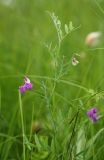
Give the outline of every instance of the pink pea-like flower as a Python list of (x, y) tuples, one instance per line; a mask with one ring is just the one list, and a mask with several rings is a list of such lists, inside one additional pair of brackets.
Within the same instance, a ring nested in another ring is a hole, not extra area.
[(25, 77), (24, 78), (24, 85), (20, 86), (19, 87), (20, 92), (23, 93), (27, 90), (31, 90), (33, 87), (32, 83), (31, 83), (29, 78)]
[(98, 116), (96, 115), (97, 111), (97, 108), (93, 107), (95, 108), (91, 108), (87, 113), (87, 115), (91, 118), (93, 122), (96, 122), (98, 120)]

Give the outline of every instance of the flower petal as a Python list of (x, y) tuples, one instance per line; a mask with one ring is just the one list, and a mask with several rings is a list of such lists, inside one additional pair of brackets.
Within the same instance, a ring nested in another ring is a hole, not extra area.
[(26, 89), (24, 85), (19, 87), (21, 93), (24, 93)]

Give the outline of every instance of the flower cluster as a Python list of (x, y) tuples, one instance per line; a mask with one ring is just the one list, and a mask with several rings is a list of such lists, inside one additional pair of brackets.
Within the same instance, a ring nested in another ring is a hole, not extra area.
[(20, 86), (19, 87), (20, 92), (23, 93), (27, 90), (31, 90), (33, 86), (31, 82), (30, 84), (30, 79), (26, 77), (24, 77), (24, 85)]
[(95, 122), (99, 119), (98, 118), (96, 114), (97, 112), (97, 108), (93, 107), (95, 108), (91, 108), (87, 113), (87, 115), (91, 118), (93, 122)]

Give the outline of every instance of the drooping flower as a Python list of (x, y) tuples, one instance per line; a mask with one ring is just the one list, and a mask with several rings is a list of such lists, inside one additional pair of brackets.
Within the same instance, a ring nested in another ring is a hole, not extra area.
[(89, 33), (86, 37), (85, 42), (85, 44), (90, 47), (92, 46), (96, 46), (98, 44), (99, 40), (99, 39), (101, 36), (101, 32), (93, 32)]
[(30, 83), (30, 79), (25, 76), (24, 79), (24, 85), (20, 86), (19, 87), (20, 92), (23, 93), (27, 90), (31, 90), (33, 86), (31, 82)]
[(74, 57), (72, 57), (72, 65), (74, 66), (78, 65), (79, 61)]
[(24, 77), (25, 87), (27, 89), (32, 89), (33, 86), (31, 82), (30, 84), (30, 79), (26, 77)]
[(97, 111), (97, 108), (93, 107), (95, 108), (91, 108), (87, 113), (87, 115), (91, 118), (93, 122), (96, 122), (98, 120), (98, 116), (96, 115)]

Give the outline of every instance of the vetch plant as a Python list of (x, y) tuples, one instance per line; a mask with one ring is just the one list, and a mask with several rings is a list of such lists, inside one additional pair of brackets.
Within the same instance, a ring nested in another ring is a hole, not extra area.
[[(104, 148), (104, 115), (103, 117), (104, 109), (103, 105), (104, 101), (104, 75), (103, 71), (104, 65), (103, 61), (104, 57), (103, 36), (99, 37), (103, 34), (103, 28), (104, 24), (103, 17), (103, 12), (99, 13), (100, 9), (103, 11), (103, 0), (100, 0), (96, 3), (91, 1), (91, 6), (92, 10), (89, 9), (90, 3), (79, 3), (79, 1), (62, 1), (54, 3), (39, 1), (31, 3), (23, 1), (21, 7), (19, 7), (19, 0), (16, 0), (15, 6), (15, 10), (12, 8), (14, 4), (10, 6), (4, 6), (0, 5), (0, 11), (1, 15), (6, 15), (1, 17), (1, 25), (0, 30), (1, 36), (0, 41), (1, 45), (0, 50), (1, 54), (0, 69), (0, 160), (16, 159), (23, 160), (103, 160), (104, 158), (103, 152)], [(62, 22), (59, 17), (54, 13), (49, 13), (50, 16), (48, 23), (43, 11), (49, 8), (55, 8), (55, 12), (61, 15)], [(99, 44), (101, 38), (103, 39), (98, 48), (92, 48)], [(54, 26), (55, 27), (50, 27), (50, 17)], [(34, 82), (36, 82), (36, 87), (33, 91), (34, 86)], [(83, 23), (81, 28), (78, 23)], [(3, 1), (14, 1), (12, 0), (0, 0)], [(26, 76), (21, 77), (23, 72)], [(19, 85), (18, 84), (21, 78), (21, 81)], [(18, 17), (18, 10), (20, 15)], [(56, 31), (55, 35), (52, 33)], [(89, 33), (86, 31), (92, 31)], [(26, 92), (30, 92), (27, 95)], [(92, 104), (96, 104), (93, 107)]]
[[(54, 77), (57, 81), (58, 80), (68, 73), (69, 72), (70, 64), (72, 63), (68, 62), (65, 62), (65, 57), (64, 55), (60, 56), (61, 44), (62, 42), (66, 37), (68, 35), (72, 32), (80, 27), (80, 26), (75, 28), (73, 25), (72, 21), (69, 21), (69, 24), (65, 24), (63, 28), (62, 26), (63, 26), (59, 18), (58, 19), (58, 15), (57, 17), (53, 11), (52, 13), (48, 11), (48, 13), (50, 16), (56, 29), (58, 42), (55, 46), (51, 45), (53, 44), (52, 42), (49, 44), (45, 44), (46, 48), (48, 48), (48, 50), (52, 58), (52, 62), (54, 63)], [(73, 61), (72, 65), (76, 66), (79, 62), (78, 60), (74, 58)]]

